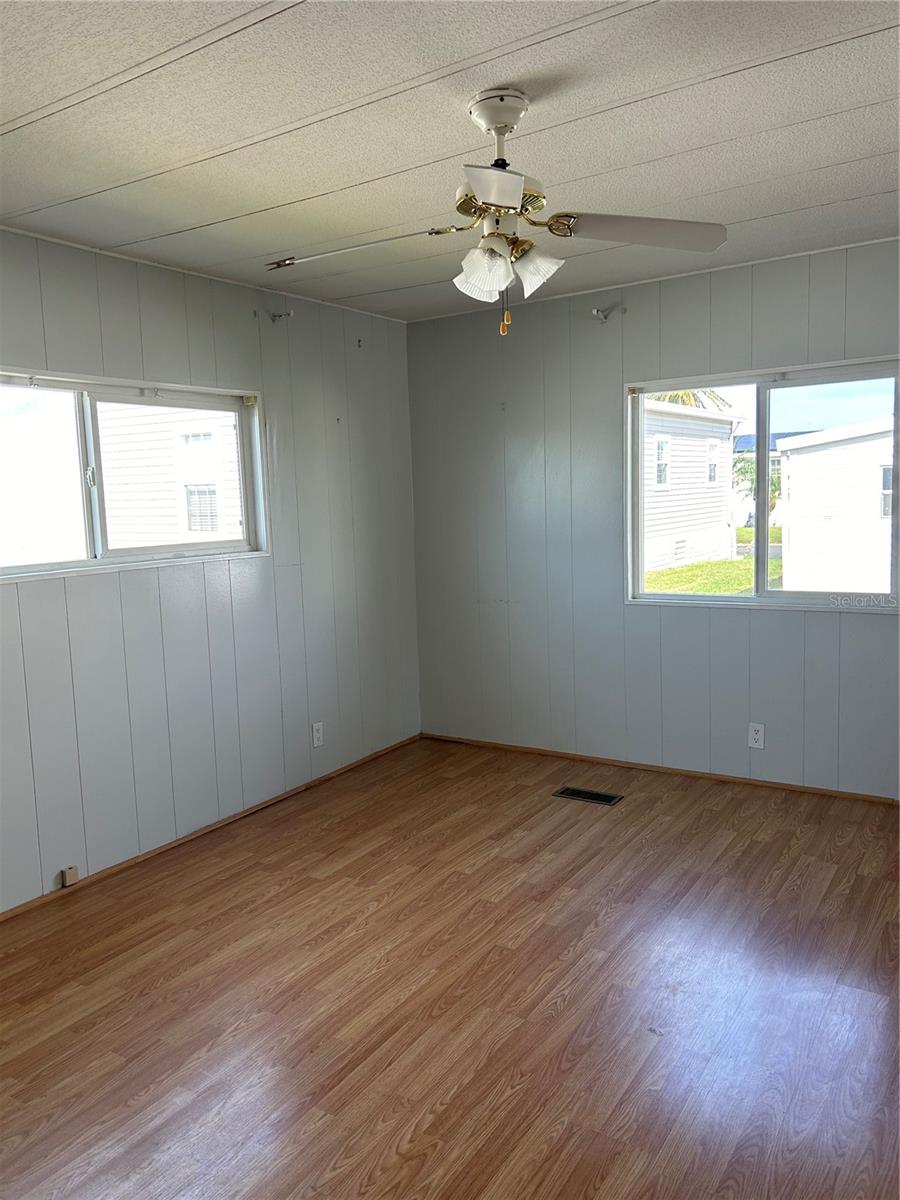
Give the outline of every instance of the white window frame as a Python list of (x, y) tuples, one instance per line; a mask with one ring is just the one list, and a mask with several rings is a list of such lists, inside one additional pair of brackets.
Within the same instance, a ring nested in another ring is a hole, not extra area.
[[(267, 500), (265, 487), (264, 420), (259, 392), (243, 393), (212, 389), (200, 390), (181, 386), (111, 385), (101, 381), (0, 371), (0, 384), (41, 388), (75, 393), (78, 448), (83, 489), (87, 558), (72, 561), (0, 566), (0, 578), (28, 578), (39, 575), (96, 570), (134, 564), (237, 556), (267, 552)], [(102, 457), (97, 418), (97, 402), (234, 411), (237, 416), (240, 480), (245, 537), (235, 540), (198, 541), (110, 550), (108, 544), (104, 499)]]
[[(898, 394), (898, 360), (894, 358), (851, 364), (799, 369), (782, 372), (750, 372), (633, 383), (625, 389), (625, 603), (715, 607), (805, 609), (900, 613), (900, 503), (897, 498), (900, 475), (900, 398)], [(894, 378), (894, 454), (892, 468), (891, 591), (877, 594), (787, 591), (768, 588), (768, 538), (754, 538), (754, 594), (743, 596), (642, 592), (643, 571), (641, 535), (643, 527), (642, 497), (643, 398), (650, 393), (741, 384), (756, 385), (756, 449), (757, 485), (755, 499), (755, 529), (768, 529), (768, 499), (771, 459), (768, 449), (770, 391), (790, 387), (879, 378)]]

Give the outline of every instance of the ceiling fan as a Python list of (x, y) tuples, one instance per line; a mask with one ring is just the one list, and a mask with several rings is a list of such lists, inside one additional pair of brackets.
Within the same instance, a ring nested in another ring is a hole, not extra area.
[(498, 86), (478, 93), (468, 104), (469, 117), (484, 133), (495, 138), (495, 158), (490, 166), (464, 165), (466, 183), (457, 190), (455, 210), (470, 221), (465, 225), (423, 230), (305, 256), (291, 255), (265, 264), (272, 271), (407, 238), (465, 233), (481, 226), (481, 240), (463, 256), (461, 272), (452, 281), (459, 290), (473, 298), (489, 304), (500, 300), (504, 311), (499, 331), (505, 336), (511, 321), (506, 293), (517, 277), (521, 281), (526, 299), (565, 263), (538, 250), (533, 241), (519, 235), (519, 222), (561, 238), (581, 237), (600, 241), (644, 245), (683, 250), (712, 252), (724, 243), (728, 232), (722, 224), (608, 214), (560, 212), (544, 220), (536, 219), (547, 203), (541, 183), (535, 179), (510, 170), (505, 155), (505, 138), (516, 129), (529, 107), (529, 98), (519, 89)]

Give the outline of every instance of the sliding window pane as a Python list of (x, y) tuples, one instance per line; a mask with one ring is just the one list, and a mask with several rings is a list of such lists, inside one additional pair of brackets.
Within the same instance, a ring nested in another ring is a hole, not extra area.
[(772, 388), (770, 395), (770, 425), (773, 454), (771, 470), (775, 503), (770, 515), (770, 533), (778, 531), (777, 541), (769, 537), (768, 588), (802, 592), (887, 593), (891, 591), (891, 539), (894, 442), (894, 378)]
[(754, 589), (754, 540), (756, 456), (756, 385), (731, 386), (642, 394), (641, 399), (641, 432), (638, 475), (641, 488), (641, 554), (644, 592), (683, 595), (751, 595)]
[(75, 392), (0, 384), (0, 566), (20, 566), (80, 561), (88, 556), (77, 415)]
[(97, 418), (104, 492), (107, 544), (111, 551), (217, 542), (245, 543), (237, 412), (198, 408), (97, 401)]

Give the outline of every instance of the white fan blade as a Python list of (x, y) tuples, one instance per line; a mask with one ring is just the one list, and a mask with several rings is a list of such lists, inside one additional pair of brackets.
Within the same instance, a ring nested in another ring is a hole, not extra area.
[(521, 204), (525, 179), (524, 175), (501, 168), (470, 165), (464, 165), (464, 171), (468, 182), (478, 201), (485, 205), (495, 206), (517, 211)]
[(723, 244), (727, 237), (727, 229), (722, 224), (606, 214), (580, 213), (575, 215), (572, 235), (578, 237), (584, 237), (600, 241), (653, 246), (675, 249), (711, 252)]

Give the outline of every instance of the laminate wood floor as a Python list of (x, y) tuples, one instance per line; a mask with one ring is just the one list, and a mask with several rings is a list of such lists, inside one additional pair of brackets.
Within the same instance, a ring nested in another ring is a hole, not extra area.
[[(423, 740), (0, 926), (4, 1024), (0, 1078), (3, 1199), (278, 1200), (530, 1200), (897, 1200), (897, 812), (869, 803)], [(562, 782), (625, 792), (625, 801), (609, 809), (551, 796)]]

